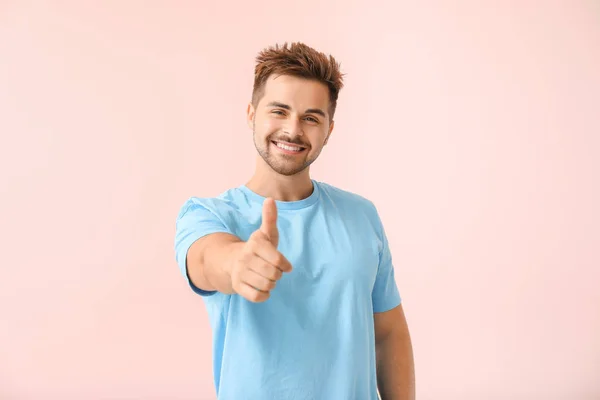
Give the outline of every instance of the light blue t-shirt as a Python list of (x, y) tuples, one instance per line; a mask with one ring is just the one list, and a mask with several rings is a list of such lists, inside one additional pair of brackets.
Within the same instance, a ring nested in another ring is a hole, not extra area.
[(191, 197), (183, 205), (177, 217), (175, 244), (176, 259), (182, 274), (192, 289), (202, 297), (206, 305), (213, 334), (213, 360), (214, 382), (219, 400), (377, 400), (376, 360), (374, 334), (374, 313), (386, 311), (398, 306), (401, 300), (395, 280), (391, 254), (382, 222), (373, 203), (364, 197), (312, 179), (314, 189), (310, 196), (299, 201), (278, 203), (279, 251), (292, 263), (293, 271), (283, 274), (267, 302), (253, 303), (240, 296), (199, 290), (190, 282), (186, 269), (186, 254), (192, 243), (204, 235), (216, 232), (228, 232), (245, 240), (261, 225), (263, 198), (244, 185), (228, 190), (214, 198)]

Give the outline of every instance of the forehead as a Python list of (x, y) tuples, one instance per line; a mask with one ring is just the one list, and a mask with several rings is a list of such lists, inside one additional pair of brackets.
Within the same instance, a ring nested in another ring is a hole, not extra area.
[(267, 104), (271, 101), (278, 101), (289, 105), (295, 109), (319, 108), (323, 109), (327, 109), (329, 102), (329, 91), (326, 85), (317, 81), (286, 75), (270, 76), (265, 85), (264, 94), (261, 103)]

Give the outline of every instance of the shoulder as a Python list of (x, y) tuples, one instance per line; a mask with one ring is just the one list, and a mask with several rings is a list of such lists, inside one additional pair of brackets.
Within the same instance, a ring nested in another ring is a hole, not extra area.
[(372, 200), (365, 195), (361, 194), (324, 182), (318, 182), (322, 194), (336, 206), (346, 207), (350, 207), (353, 211), (365, 213), (369, 218), (377, 220), (379, 219), (377, 208), (373, 200)]
[(209, 212), (213, 214), (218, 215), (225, 213), (229, 213), (240, 208), (240, 196), (238, 188), (232, 188), (213, 196), (204, 197), (200, 196), (191, 196), (187, 198), (179, 208), (178, 219), (189, 213), (201, 211)]
[(325, 196), (337, 203), (343, 203), (366, 210), (373, 211), (375, 210), (375, 205), (373, 201), (364, 195), (324, 182), (318, 182), (319, 187)]

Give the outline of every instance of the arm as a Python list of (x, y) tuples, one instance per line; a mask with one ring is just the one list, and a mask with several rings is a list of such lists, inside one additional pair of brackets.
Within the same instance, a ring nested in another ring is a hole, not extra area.
[(279, 235), (277, 225), (277, 208), (274, 200), (264, 201), (261, 226), (245, 241), (235, 235), (209, 210), (201, 206), (189, 206), (179, 214), (176, 237), (176, 257), (181, 271), (199, 294), (219, 292), (226, 294), (238, 294), (252, 302), (260, 302), (268, 299), (282, 273), (291, 271), (292, 267), (289, 262), (277, 249)]
[(377, 375), (378, 387), (382, 400), (415, 400), (415, 378), (413, 353), (410, 335), (402, 306), (402, 304), (388, 311), (374, 314), (375, 328)]
[(233, 293), (231, 278), (231, 271), (236, 253), (242, 248), (244, 244), (241, 239), (231, 234), (219, 232), (207, 235), (194, 242), (190, 247), (187, 256), (186, 262), (188, 275), (192, 283), (197, 287), (206, 291), (217, 291), (228, 294)]

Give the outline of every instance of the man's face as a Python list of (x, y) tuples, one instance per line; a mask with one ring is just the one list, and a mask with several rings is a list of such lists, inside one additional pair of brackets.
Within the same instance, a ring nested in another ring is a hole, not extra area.
[(264, 94), (255, 109), (251, 103), (248, 107), (248, 123), (253, 131), (255, 147), (262, 158), (277, 173), (288, 176), (296, 174), (304, 170), (317, 159), (323, 147), (327, 142), (333, 128), (333, 124), (328, 113), (329, 101), (329, 92), (327, 86), (319, 82), (285, 75), (268, 78), (264, 90)]

